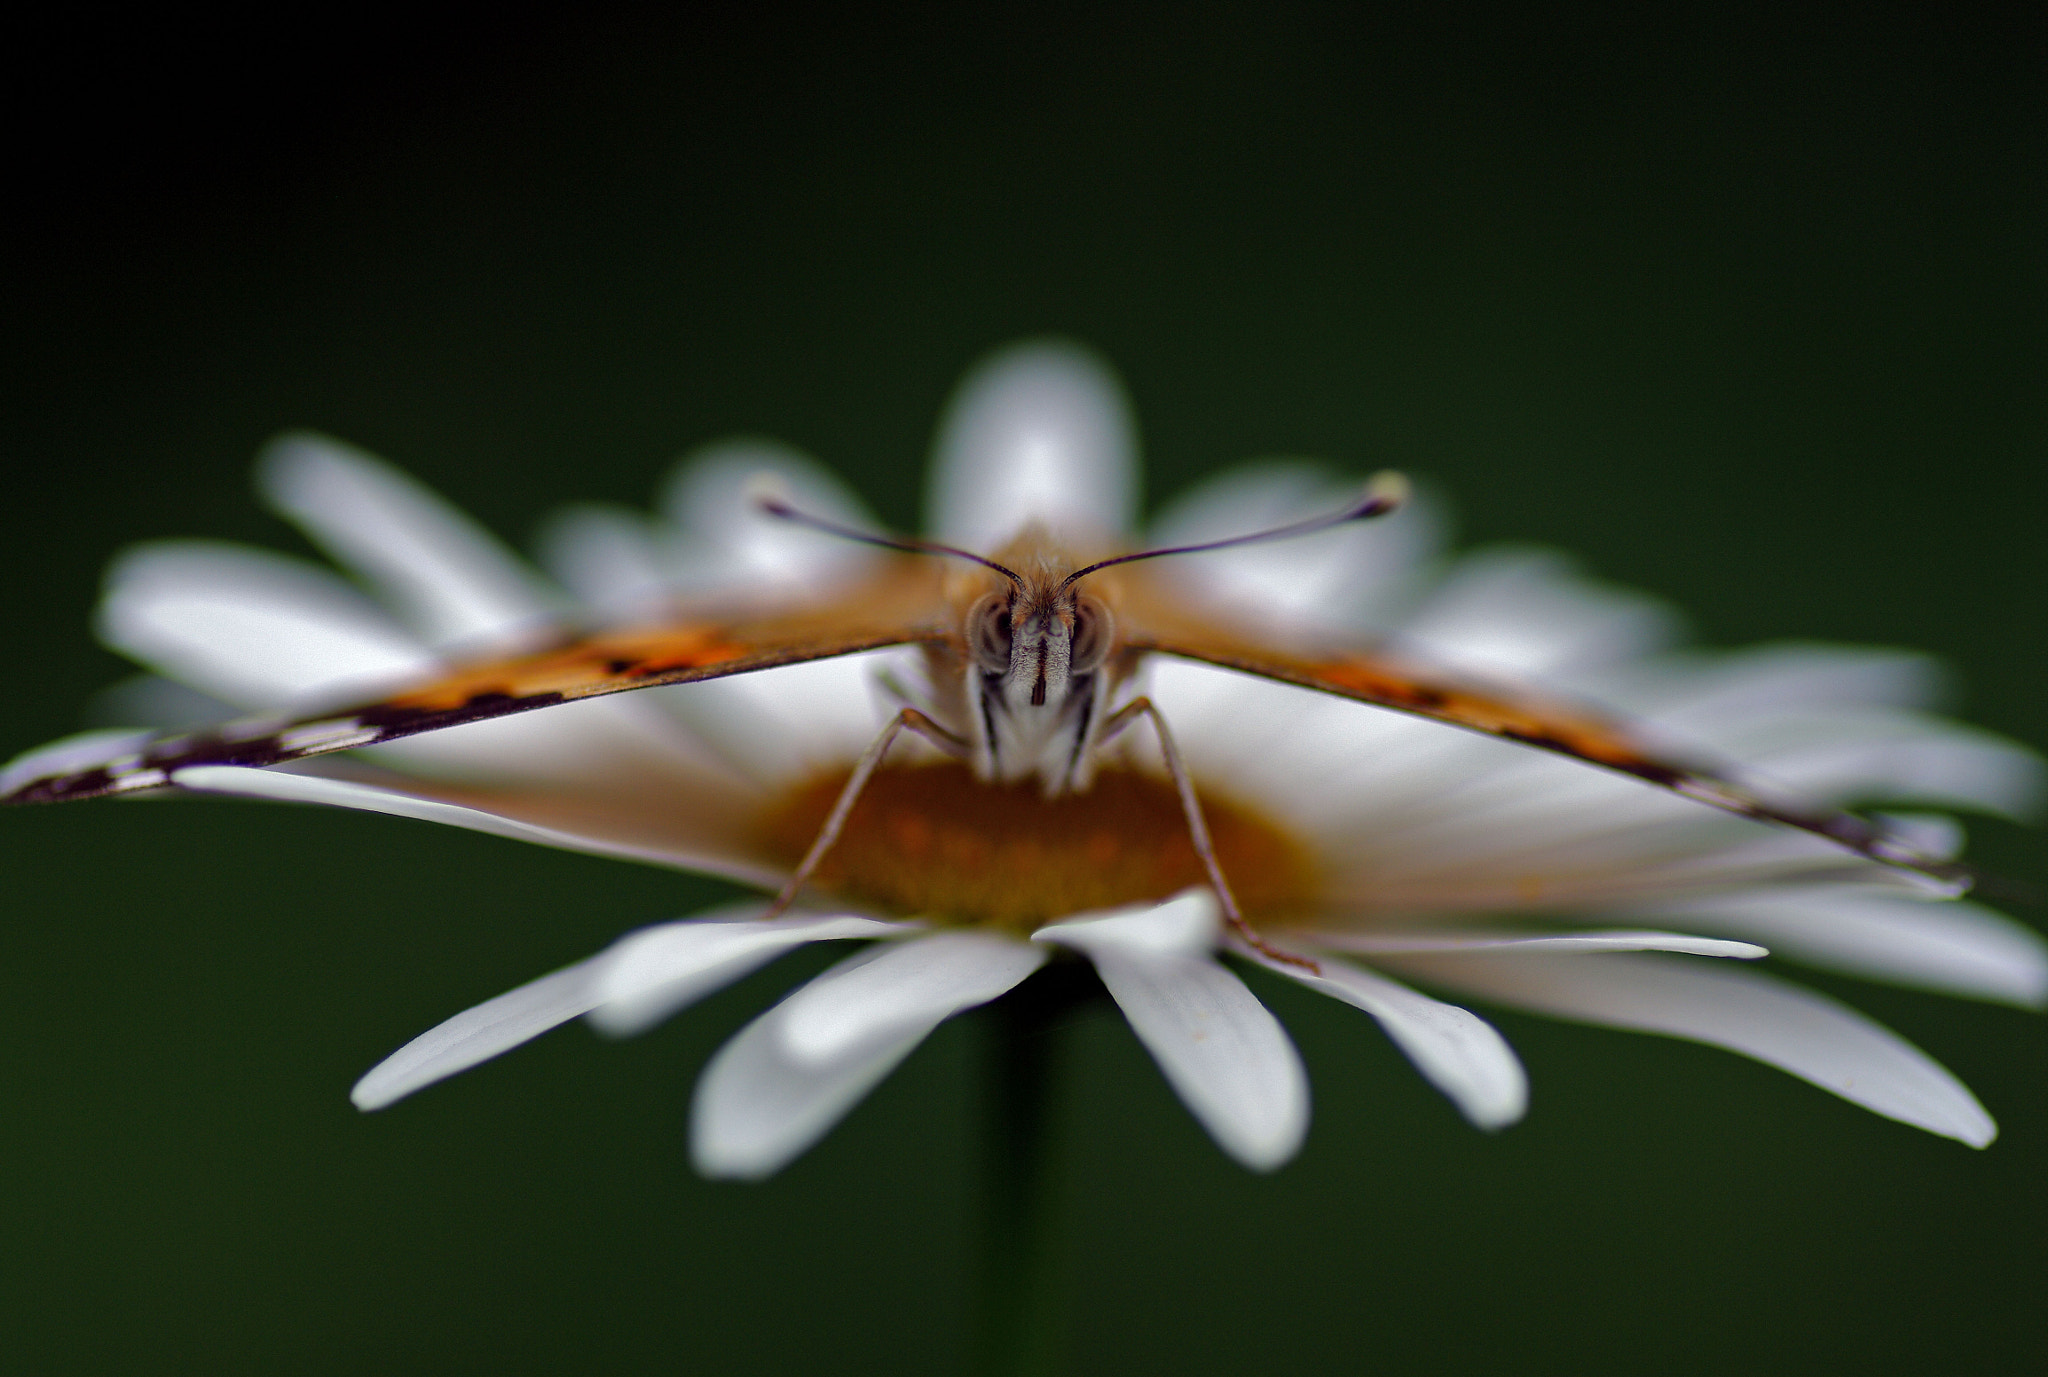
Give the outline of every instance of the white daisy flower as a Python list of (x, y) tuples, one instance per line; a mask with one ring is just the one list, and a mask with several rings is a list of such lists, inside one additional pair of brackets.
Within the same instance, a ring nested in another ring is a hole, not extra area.
[[(804, 1152), (944, 1019), (1001, 997), (1053, 960), (1086, 959), (1182, 1100), (1225, 1151), (1255, 1171), (1287, 1162), (1309, 1125), (1309, 1082), (1288, 1035), (1225, 959), (1259, 966), (1364, 1010), (1474, 1125), (1496, 1130), (1524, 1114), (1527, 1078), (1504, 1038), (1478, 1014), (1420, 990), (1719, 1045), (1779, 1067), (1879, 1113), (1981, 1147), (1996, 1128), (1966, 1087), (1911, 1044), (1826, 996), (1734, 963), (1764, 956), (2032, 1008), (2048, 1002), (2048, 949), (2033, 932), (1922, 877), (1566, 759), (1218, 668), (1154, 656), (1141, 685), (1174, 729), (1226, 872), (1269, 951), (1246, 945), (1222, 922), (1171, 783), (1135, 744), (1104, 754), (1090, 788), (1049, 800), (1034, 785), (986, 783), (906, 737), (877, 772), (805, 891), (806, 908), (772, 914), (765, 898), (629, 933), (603, 952), (468, 1010), (406, 1044), (355, 1086), (355, 1103), (375, 1110), (579, 1016), (614, 1034), (639, 1033), (799, 945), (862, 944), (740, 1031), (706, 1066), (695, 1095), (691, 1151), (706, 1175), (760, 1178)], [(242, 546), (180, 542), (132, 550), (110, 572), (101, 636), (160, 674), (122, 697), (137, 721), (317, 704), (429, 674), (450, 657), (545, 630), (570, 612), (632, 619), (688, 598), (777, 600), (858, 576), (874, 552), (759, 515), (745, 495), (752, 475), (772, 472), (807, 513), (870, 526), (858, 500), (804, 457), (768, 443), (722, 445), (681, 466), (656, 517), (592, 506), (564, 514), (545, 541), (553, 586), (429, 492), (381, 463), (322, 438), (282, 440), (261, 466), (263, 493), (354, 577)], [(1427, 502), (1374, 524), (1188, 558), (1177, 567), (1190, 607), (1255, 619), (1276, 639), (1391, 638), (1451, 667), (1535, 681), (1615, 707), (1815, 804), (1939, 805), (2017, 816), (2033, 801), (2040, 763), (2023, 748), (1925, 713), (1937, 676), (1924, 658), (1800, 644), (1723, 655), (1670, 651), (1670, 615), (1539, 550), (1442, 557)], [(773, 892), (789, 879), (859, 757), (906, 697), (923, 695), (917, 651), (900, 649), (571, 704), (270, 770), (211, 765), (177, 772), (181, 788), (364, 809), (719, 875)], [(1116, 384), (1085, 354), (1041, 344), (1004, 353), (967, 380), (941, 431), (929, 502), (935, 537), (970, 550), (996, 550), (1026, 522), (1106, 540), (1131, 527), (1139, 499), (1132, 426)], [(1329, 508), (1347, 489), (1308, 464), (1268, 464), (1218, 478), (1167, 508), (1147, 540), (1178, 545), (1256, 529)], [(12, 764), (0, 787), (121, 755), (135, 736), (100, 733), (47, 747)], [(1952, 855), (1961, 838), (1946, 818), (1893, 819), (1926, 852)]]

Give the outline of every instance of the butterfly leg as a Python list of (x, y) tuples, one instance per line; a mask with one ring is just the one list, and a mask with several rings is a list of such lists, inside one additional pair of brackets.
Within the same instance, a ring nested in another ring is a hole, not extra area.
[(903, 707), (861, 755), (816, 837), (782, 890), (776, 896), (763, 917), (776, 918), (787, 910), (841, 834), (854, 805), (898, 736), (907, 728), (950, 756), (965, 758), (972, 754), (971, 745), (914, 707)]
[(1123, 705), (1104, 721), (1096, 744), (1106, 744), (1142, 716), (1150, 718), (1171, 778), (1178, 794), (1192, 843), (1217, 896), (1226, 921), (1239, 939), (1270, 959), (1320, 972), (1315, 961), (1276, 948), (1261, 938), (1244, 917), (1220, 865), (1193, 783), (1163, 714), (1148, 697), (1140, 696)]

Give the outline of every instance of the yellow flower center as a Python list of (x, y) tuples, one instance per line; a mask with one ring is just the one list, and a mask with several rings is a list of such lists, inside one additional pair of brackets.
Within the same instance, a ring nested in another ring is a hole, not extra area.
[[(963, 763), (886, 767), (873, 777), (814, 876), (814, 887), (886, 912), (942, 923), (1028, 929), (1081, 912), (1161, 899), (1207, 880), (1170, 781), (1126, 768), (1104, 768), (1087, 792), (1046, 800), (1037, 783), (985, 784)], [(1202, 806), (1225, 875), (1248, 919), (1304, 910), (1315, 893), (1307, 849), (1259, 812), (1204, 788)], [(771, 805), (763, 822), (768, 852), (792, 869), (814, 840), (850, 774), (842, 768), (804, 780)]]

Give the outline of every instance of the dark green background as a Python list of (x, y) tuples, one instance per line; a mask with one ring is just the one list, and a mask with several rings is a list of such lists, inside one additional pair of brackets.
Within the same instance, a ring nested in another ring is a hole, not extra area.
[[(85, 630), (99, 569), (127, 541), (196, 534), (304, 548), (248, 497), (248, 459), (279, 428), (313, 425), (391, 456), (517, 542), (564, 498), (645, 500), (674, 454), (735, 430), (778, 434), (841, 466), (888, 520), (909, 526), (934, 415), (959, 372), (994, 344), (1051, 329), (1094, 343), (1123, 370), (1140, 411), (1154, 497), (1261, 452), (1410, 468), (1456, 495), (1466, 538), (1551, 542), (1684, 606), (1709, 644), (1799, 636), (1931, 647), (1962, 670), (1971, 720), (2044, 743), (2043, 46), (2016, 18), (1705, 19), (1654, 29), (1631, 17), (1202, 6), (1092, 13), (1009, 6), (902, 11), (864, 26), (793, 10), (770, 20), (568, 21), (47, 29), (14, 42), (4, 340), (6, 750), (73, 730), (82, 701), (125, 671)], [(944, 1371), (963, 1351), (978, 1027), (950, 1025), (816, 1151), (766, 1186), (706, 1185), (683, 1160), (687, 1090), (709, 1050), (801, 972), (792, 960), (629, 1045), (569, 1030), (381, 1116), (357, 1116), (344, 1093), (361, 1069), (446, 1014), (721, 893), (712, 883), (386, 819), (213, 802), (23, 810), (1, 815), (0, 1338), (13, 1368), (115, 1371)], [(2042, 1348), (2048, 1025), (2025, 1013), (1824, 979), (1962, 1074), (2005, 1129), (1982, 1155), (1876, 1118), (1770, 1070), (1696, 1047), (1501, 1015), (1535, 1080), (1529, 1121), (1496, 1138), (1468, 1130), (1355, 1010), (1259, 980), (1311, 1064), (1318, 1120), (1298, 1163), (1255, 1179), (1209, 1146), (1117, 1023), (1080, 1026), (1062, 1132), (1072, 1346), (1079, 1372), (2025, 1370)], [(2036, 833), (1983, 823), (1975, 854), (2004, 874), (2048, 881)]]

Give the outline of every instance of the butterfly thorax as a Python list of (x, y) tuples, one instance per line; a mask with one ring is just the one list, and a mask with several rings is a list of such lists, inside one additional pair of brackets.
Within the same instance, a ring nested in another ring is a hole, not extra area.
[(980, 569), (963, 572), (948, 589), (960, 632), (961, 654), (952, 669), (960, 686), (959, 725), (972, 746), (975, 771), (983, 780), (1010, 783), (1037, 776), (1049, 798), (1088, 786), (1092, 749), (1112, 684), (1113, 617), (1103, 600), (1065, 580), (1084, 564), (1036, 527), (1027, 529), (995, 555), (1015, 580)]

